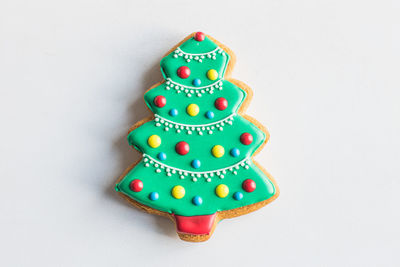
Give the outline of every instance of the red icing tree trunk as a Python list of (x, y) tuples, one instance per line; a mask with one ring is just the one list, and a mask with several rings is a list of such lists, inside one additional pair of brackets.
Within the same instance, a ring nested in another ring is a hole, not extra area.
[(216, 218), (216, 213), (215, 213), (211, 215), (191, 216), (184, 216), (174, 215), (176, 221), (177, 231), (177, 232), (196, 235), (209, 234), (210, 234), (215, 220)]

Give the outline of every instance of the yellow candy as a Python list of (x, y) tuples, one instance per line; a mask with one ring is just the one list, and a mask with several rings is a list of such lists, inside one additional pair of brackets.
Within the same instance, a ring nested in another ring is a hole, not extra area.
[(212, 150), (212, 155), (217, 158), (219, 158), (223, 156), (225, 152), (224, 147), (221, 146), (221, 145), (217, 145), (213, 147)]
[(215, 190), (216, 195), (221, 198), (225, 198), (228, 194), (229, 192), (229, 188), (225, 184), (221, 184), (217, 186)]
[(199, 112), (199, 106), (195, 104), (191, 104), (187, 106), (186, 111), (190, 116), (196, 116)]
[(179, 199), (183, 198), (185, 194), (185, 190), (183, 186), (178, 185), (174, 187), (173, 188), (171, 192), (172, 196), (177, 199)]
[(208, 69), (207, 75), (208, 79), (212, 80), (216, 80), (218, 77), (218, 72), (214, 69), (210, 69), (209, 71)]
[(161, 143), (161, 138), (157, 135), (152, 135), (148, 138), (147, 142), (150, 147), (155, 148), (159, 147)]

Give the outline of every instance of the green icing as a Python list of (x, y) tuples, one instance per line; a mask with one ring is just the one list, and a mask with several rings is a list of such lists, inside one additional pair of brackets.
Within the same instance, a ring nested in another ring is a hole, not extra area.
[[(193, 86), (192, 81), (197, 78), (201, 80), (201, 86), (206, 86), (217, 82), (207, 79), (207, 71), (214, 68), (218, 73), (218, 78), (217, 80), (223, 78), (229, 59), (229, 55), (223, 51), (222, 54), (216, 53), (215, 60), (206, 56), (203, 58), (201, 63), (193, 59), (188, 63), (184, 56), (176, 58), (174, 58), (175, 52), (172, 52), (161, 60), (161, 71), (165, 79), (169, 78), (177, 83), (188, 86)], [(179, 47), (185, 52), (194, 53), (203, 53), (212, 51), (218, 46), (208, 38), (201, 42), (198, 42), (191, 38)], [(177, 69), (182, 66), (187, 66), (192, 71), (189, 77), (185, 79), (180, 78), (177, 74)]]
[[(185, 93), (178, 93), (172, 89), (168, 90), (164, 89), (168, 86), (164, 83), (146, 93), (144, 97), (146, 103), (152, 112), (166, 119), (174, 121), (175, 123), (195, 125), (207, 124), (216, 122), (229, 116), (236, 113), (246, 95), (244, 91), (235, 85), (227, 81), (223, 80), (223, 89), (221, 90), (217, 89), (211, 94), (207, 92), (201, 94), (201, 97), (195, 96), (187, 97)], [(224, 110), (217, 110), (213, 102), (220, 97), (225, 98), (228, 102), (228, 107)], [(186, 107), (190, 104), (197, 104), (200, 110), (198, 115), (193, 117), (188, 115), (186, 112)], [(165, 96), (168, 104), (161, 108), (155, 106), (153, 99), (159, 95)], [(204, 116), (207, 111), (211, 111), (215, 114), (213, 119), (208, 119)], [(178, 115), (174, 117), (169, 115), (169, 111), (174, 108), (178, 109)]]
[[(206, 215), (215, 213), (217, 211), (227, 210), (241, 207), (262, 201), (271, 197), (275, 194), (275, 187), (267, 177), (252, 163), (250, 163), (250, 168), (246, 170), (242, 168), (237, 171), (237, 175), (228, 172), (224, 179), (214, 177), (211, 182), (207, 182), (201, 178), (195, 183), (190, 178), (180, 179), (175, 175), (168, 177), (162, 172), (157, 174), (154, 168), (150, 167), (144, 167), (144, 163), (140, 162), (124, 179), (117, 187), (118, 190), (126, 194), (141, 203), (161, 211), (187, 216)], [(249, 193), (245, 192), (242, 188), (242, 182), (249, 177), (256, 182), (257, 186), (256, 191)], [(176, 199), (171, 196), (171, 189), (177, 185), (182, 185), (185, 189), (185, 196), (181, 199)], [(219, 198), (215, 193), (215, 188), (220, 184), (226, 184), (229, 188), (229, 193), (227, 197), (223, 198)], [(129, 187), (130, 182), (134, 179), (141, 179), (144, 185), (143, 190), (139, 192), (132, 192)], [(199, 206), (192, 205), (192, 198), (195, 196), (201, 196), (203, 200), (203, 204)], [(149, 194), (154, 191), (158, 192), (160, 197), (157, 201), (152, 201), (148, 198)], [(243, 199), (238, 201), (233, 199), (234, 192), (243, 192)]]
[[(128, 137), (129, 144), (133, 145), (136, 149), (145, 154), (145, 158), (137, 165), (117, 184), (116, 189), (143, 204), (158, 210), (185, 216), (205, 215), (225, 210), (237, 208), (256, 203), (270, 198), (276, 193), (276, 189), (268, 177), (249, 159), (265, 139), (265, 134), (253, 124), (236, 113), (246, 96), (245, 91), (226, 80), (221, 80), (221, 84), (208, 90), (190, 88), (194, 79), (201, 79), (201, 86), (208, 86), (213, 84), (223, 77), (229, 58), (227, 52), (216, 53), (215, 59), (205, 57), (202, 62), (192, 59), (188, 63), (184, 56), (173, 56), (177, 53), (173, 52), (161, 60), (161, 69), (166, 82), (148, 91), (144, 97), (147, 106), (159, 117), (142, 125), (130, 133)], [(206, 37), (201, 43), (192, 38), (183, 43), (180, 47), (184, 52), (197, 54), (210, 52), (217, 48), (216, 44)], [(183, 156), (176, 153), (175, 146), (180, 140), (188, 143), (190, 147), (189, 153)], [(172, 198), (171, 191), (176, 184), (185, 187), (186, 195), (181, 199)], [(256, 184), (256, 190), (250, 193), (245, 192), (242, 188), (242, 182), (246, 179), (253, 179)], [(215, 193), (215, 187), (220, 184), (228, 185), (229, 193), (226, 198), (219, 198)], [(177, 76), (177, 69), (181, 66), (186, 66), (190, 68), (192, 74), (186, 79), (182, 79)], [(144, 185), (143, 190), (139, 192), (134, 192), (128, 187), (133, 179), (140, 179)], [(148, 145), (147, 140), (150, 135), (158, 135), (161, 139), (161, 145), (154, 149)], [(228, 101), (228, 107), (224, 110), (217, 110), (213, 102), (221, 96)], [(211, 150), (214, 145), (222, 145), (225, 150), (224, 156), (217, 158), (212, 155)], [(249, 145), (243, 145), (240, 141), (240, 135), (245, 132), (250, 133), (253, 137), (253, 142)], [(190, 104), (197, 104), (200, 110), (197, 116), (189, 116), (186, 111), (186, 107)], [(155, 97), (161, 95), (167, 99), (166, 105), (160, 108), (156, 106), (153, 101)], [(214, 81), (209, 80), (206, 74), (209, 69), (215, 69), (220, 77)], [(195, 206), (192, 202), (193, 196), (200, 196), (203, 200), (203, 205)], [(241, 156), (235, 157), (231, 156), (229, 151), (233, 148), (238, 148)], [(195, 159), (200, 160), (201, 168), (194, 169), (190, 163)], [(236, 192), (242, 192), (244, 196), (242, 200), (234, 200), (232, 195)], [(148, 196), (152, 192), (158, 192), (160, 197), (155, 201), (150, 200)], [(217, 123), (233, 115), (232, 125), (226, 122), (222, 124)], [(177, 90), (169, 81), (182, 84), (185, 88)], [(168, 158), (162, 161), (156, 157), (160, 152), (164, 152)], [(206, 111), (212, 111), (215, 116), (211, 119), (205, 118)], [(172, 109), (177, 109), (178, 115), (173, 117), (168, 113)], [(167, 169), (177, 169), (176, 173), (171, 173), (167, 176)], [(213, 170), (225, 169), (217, 175)], [(187, 128), (180, 124), (191, 125)], [(209, 172), (205, 176), (203, 172)]]

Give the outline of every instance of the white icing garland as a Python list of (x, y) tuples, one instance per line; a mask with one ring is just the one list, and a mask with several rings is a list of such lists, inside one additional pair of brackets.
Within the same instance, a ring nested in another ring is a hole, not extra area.
[(177, 93), (181, 93), (182, 92), (186, 93), (186, 96), (190, 97), (194, 94), (196, 94), (196, 96), (201, 97), (204, 93), (208, 92), (209, 94), (213, 94), (215, 89), (222, 90), (223, 86), (222, 79), (219, 80), (209, 85), (200, 87), (195, 87), (183, 85), (179, 83), (172, 81), (172, 79), (171, 78), (167, 78), (165, 90), (175, 89)]
[(176, 168), (166, 165), (146, 154), (143, 154), (143, 162), (145, 167), (152, 167), (156, 168), (155, 172), (160, 173), (164, 170), (168, 178), (174, 174), (178, 174), (180, 179), (184, 179), (190, 175), (192, 178), (192, 182), (196, 182), (198, 178), (204, 177), (207, 182), (211, 182), (211, 177), (217, 176), (221, 179), (225, 178), (225, 174), (229, 171), (235, 175), (237, 175), (237, 170), (242, 166), (245, 170), (249, 169), (250, 159), (246, 158), (235, 164), (225, 168), (203, 172), (195, 172), (182, 169)]
[(174, 52), (173, 58), (183, 57), (187, 62), (191, 62), (189, 61), (194, 60), (201, 63), (203, 60), (203, 59), (207, 58), (211, 59), (216, 60), (216, 58), (217, 54), (221, 54), (223, 53), (223, 49), (219, 47), (218, 47), (211, 51), (210, 52), (202, 53), (197, 54), (184, 52), (179, 46)]
[(155, 114), (155, 118), (154, 122), (156, 127), (165, 126), (164, 131), (168, 131), (173, 128), (175, 128), (177, 133), (181, 133), (182, 130), (186, 130), (186, 133), (190, 135), (195, 131), (200, 135), (204, 135), (203, 131), (205, 131), (209, 134), (213, 134), (213, 130), (218, 129), (219, 131), (223, 131), (223, 127), (227, 124), (231, 125), (233, 124), (234, 116), (237, 114), (233, 114), (221, 120), (212, 123), (206, 124), (196, 125), (182, 124), (174, 122), (170, 120), (164, 118), (159, 115)]

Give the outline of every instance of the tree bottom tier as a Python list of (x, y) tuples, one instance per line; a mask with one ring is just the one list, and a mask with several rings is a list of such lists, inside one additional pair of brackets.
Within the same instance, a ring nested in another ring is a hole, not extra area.
[(235, 209), (250, 205), (270, 199), (277, 193), (277, 189), (273, 183), (262, 170), (261, 170), (250, 160), (248, 164), (249, 168), (240, 168), (233, 172), (227, 172), (222, 179), (216, 175), (210, 179), (193, 179), (189, 176), (182, 176), (177, 173), (168, 177), (164, 172), (155, 172), (154, 168), (147, 167), (142, 160), (132, 169), (128, 173), (116, 186), (116, 190), (122, 193), (132, 199), (150, 208), (164, 212), (181, 216), (194, 216), (211, 215), (223, 211)]

